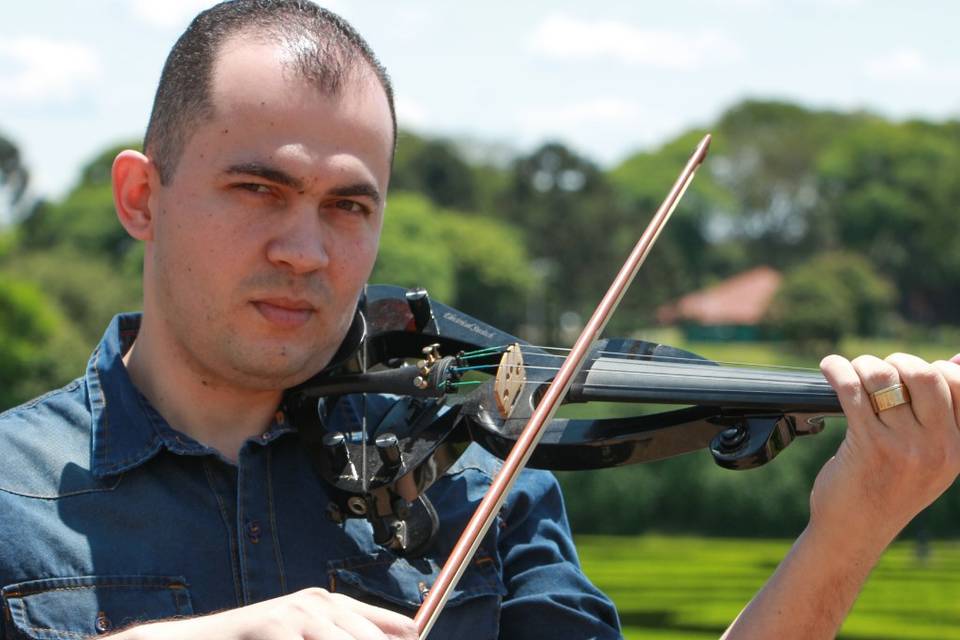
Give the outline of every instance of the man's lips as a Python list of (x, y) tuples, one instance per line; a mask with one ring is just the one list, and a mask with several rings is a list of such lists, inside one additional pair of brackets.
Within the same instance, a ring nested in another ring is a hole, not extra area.
[(253, 305), (266, 320), (275, 325), (285, 328), (298, 328), (307, 322), (316, 310), (310, 302), (303, 300), (280, 297), (276, 298), (261, 299), (252, 301)]

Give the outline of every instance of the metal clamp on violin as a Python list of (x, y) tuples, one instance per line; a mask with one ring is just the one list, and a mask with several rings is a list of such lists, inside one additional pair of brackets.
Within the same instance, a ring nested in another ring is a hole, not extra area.
[[(376, 284), (368, 288), (344, 345), (327, 370), (286, 394), (287, 409), (302, 432), (323, 478), (333, 487), (331, 511), (335, 518), (364, 517), (372, 523), (377, 542), (407, 556), (425, 552), (437, 530), (437, 516), (423, 492), (456, 461), (472, 441), (505, 458), (564, 357), (564, 350), (535, 346), (448, 306), (431, 300), (425, 291)], [(798, 436), (821, 431), (825, 415), (841, 413), (836, 395), (819, 373), (788, 369), (758, 369), (718, 364), (686, 351), (642, 340), (608, 339), (596, 343), (564, 399), (566, 403), (609, 402), (682, 406), (651, 413), (608, 419), (553, 419), (530, 459), (530, 466), (555, 470), (596, 469), (656, 460), (708, 447), (718, 465), (741, 470), (766, 464)], [(385, 393), (401, 396), (389, 413), (362, 433), (328, 433), (323, 429), (318, 407), (344, 394)]]

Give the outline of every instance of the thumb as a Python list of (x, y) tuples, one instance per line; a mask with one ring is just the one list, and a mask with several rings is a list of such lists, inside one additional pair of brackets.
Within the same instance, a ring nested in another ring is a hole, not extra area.
[(956, 354), (958, 355), (953, 356), (950, 360), (952, 362), (956, 364), (960, 364), (960, 353)]

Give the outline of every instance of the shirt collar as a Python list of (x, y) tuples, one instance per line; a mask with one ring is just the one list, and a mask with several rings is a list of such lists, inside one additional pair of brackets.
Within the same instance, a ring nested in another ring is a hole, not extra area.
[[(85, 378), (88, 390), (92, 421), (92, 471), (98, 478), (118, 474), (141, 465), (165, 448), (173, 453), (183, 455), (217, 455), (216, 451), (173, 429), (133, 384), (122, 359), (133, 343), (139, 331), (142, 315), (137, 313), (115, 315), (88, 363)], [(278, 411), (276, 420), (262, 436), (252, 441), (262, 444), (268, 444), (281, 434), (293, 431), (282, 411)]]

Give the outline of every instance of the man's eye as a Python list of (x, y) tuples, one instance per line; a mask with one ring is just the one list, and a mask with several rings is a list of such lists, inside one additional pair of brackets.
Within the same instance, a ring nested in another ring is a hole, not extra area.
[(369, 209), (361, 203), (351, 200), (338, 200), (334, 203), (335, 207), (352, 213), (363, 214), (368, 213)]
[(242, 183), (238, 185), (239, 188), (252, 193), (265, 194), (271, 193), (271, 189), (267, 186), (262, 184), (256, 183)]

